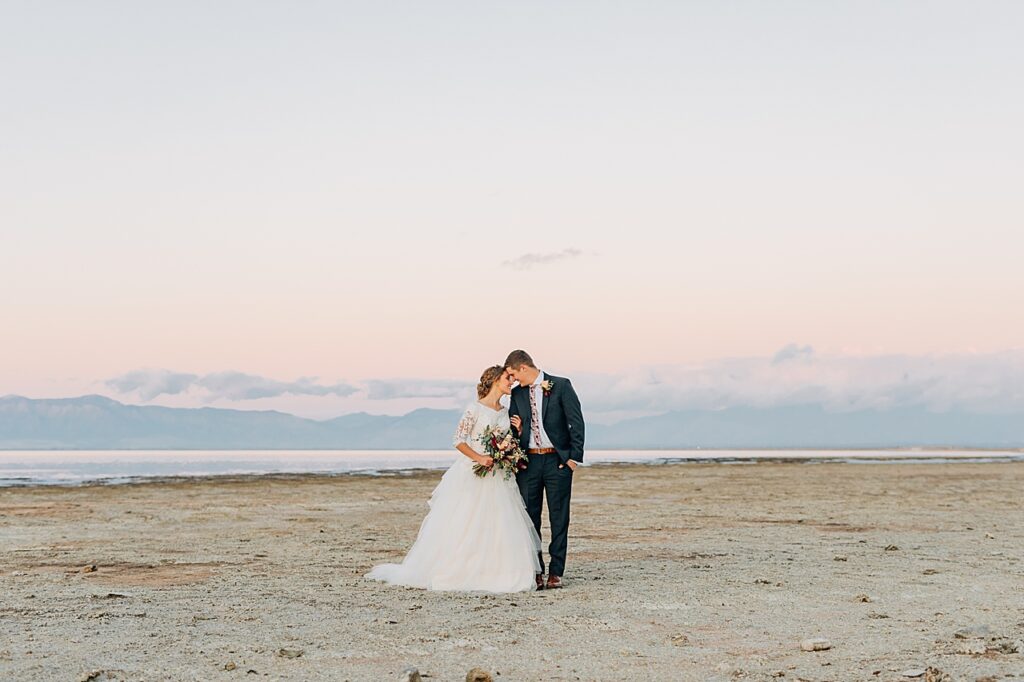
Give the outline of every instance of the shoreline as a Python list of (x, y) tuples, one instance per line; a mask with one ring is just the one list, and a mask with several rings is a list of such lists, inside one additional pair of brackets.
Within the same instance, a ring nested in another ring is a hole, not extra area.
[[(584, 468), (623, 466), (656, 467), (672, 465), (803, 464), (885, 464), (949, 464), (964, 463), (987, 464), (1024, 462), (1024, 450), (939, 450), (930, 448), (923, 450), (876, 450), (872, 449), (835, 451), (837, 455), (805, 456), (770, 455), (721, 457), (675, 456), (585, 462)], [(34, 480), (30, 478), (13, 476), (0, 478), (0, 491), (12, 488), (72, 488), (146, 485), (153, 483), (222, 482), (226, 483), (250, 480), (296, 480), (310, 478), (366, 477), (381, 478), (445, 471), (451, 462), (428, 466), (416, 466), (389, 468), (372, 467), (338, 471), (279, 471), (136, 475), (113, 475), (77, 480)], [(721, 450), (716, 452), (790, 453), (796, 450)], [(627, 451), (637, 454), (680, 451), (647, 451)], [(879, 453), (875, 455), (857, 456), (856, 452)], [(588, 451), (593, 454), (624, 451)], [(53, 452), (94, 452), (90, 451), (48, 451)], [(811, 449), (804, 452), (827, 452)], [(235, 452), (231, 451), (197, 451), (202, 452)], [(124, 451), (93, 451), (119, 453)]]

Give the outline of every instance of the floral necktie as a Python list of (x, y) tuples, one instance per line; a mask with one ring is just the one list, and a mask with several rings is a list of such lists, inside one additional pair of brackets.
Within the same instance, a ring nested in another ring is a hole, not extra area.
[(532, 435), (531, 440), (533, 440), (537, 448), (541, 448), (541, 431), (534, 389), (537, 387), (534, 385), (530, 385), (529, 390), (531, 413), (531, 427)]

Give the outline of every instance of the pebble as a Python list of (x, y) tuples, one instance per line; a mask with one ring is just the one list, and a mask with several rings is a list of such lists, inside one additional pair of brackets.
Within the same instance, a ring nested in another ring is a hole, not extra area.
[(901, 673), (901, 676), (911, 678), (915, 678), (924, 676), (926, 672), (926, 669), (912, 669), (906, 670)]
[(287, 648), (282, 648), (278, 650), (277, 655), (284, 658), (294, 659), (300, 657), (304, 654), (304, 650), (299, 649)]
[(898, 551), (900, 547), (894, 544), (890, 544), (885, 547), (885, 551)]
[(870, 596), (862, 593), (855, 596), (854, 599), (855, 601), (863, 603), (869, 603), (873, 601)]
[(89, 573), (97, 571), (97, 566), (94, 564), (89, 564), (80, 568), (80, 573)]
[(480, 668), (472, 668), (467, 674), (465, 678), (466, 682), (493, 682), (493, 678), (490, 673)]
[(803, 651), (819, 651), (831, 649), (831, 642), (825, 638), (810, 638), (802, 641), (800, 646)]
[(399, 682), (422, 682), (421, 676), (417, 668), (413, 667), (407, 667), (402, 673), (399, 679)]
[(959, 629), (954, 634), (955, 637), (959, 639), (963, 639), (987, 637), (993, 634), (990, 626), (984, 624), (982, 625), (972, 626)]

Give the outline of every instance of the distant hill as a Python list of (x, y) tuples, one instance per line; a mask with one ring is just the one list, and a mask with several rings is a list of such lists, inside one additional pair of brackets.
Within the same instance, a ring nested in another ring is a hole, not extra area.
[[(421, 409), (396, 417), (357, 413), (319, 422), (275, 411), (248, 411), (213, 408), (174, 408), (128, 405), (97, 395), (60, 399), (30, 399), (18, 396), (0, 397), (0, 449), (448, 449), (460, 412), (452, 410)], [(857, 448), (921, 446), (1001, 448), (1024, 448), (1024, 414), (983, 414), (954, 411), (935, 413), (919, 408), (830, 412), (816, 405), (679, 411), (606, 425), (592, 424), (587, 428), (588, 449), (761, 448)]]
[(420, 409), (400, 417), (382, 416), (357, 413), (325, 421), (307, 419), (275, 411), (248, 411), (212, 408), (175, 408), (125, 405), (97, 394), (77, 398), (57, 399), (29, 399), (13, 395), (0, 398), (0, 449), (431, 449), (449, 447), (459, 411)]
[(670, 412), (662, 415), (628, 420), (607, 427), (596, 425), (589, 430), (597, 447), (612, 449), (708, 448), (731, 449), (786, 448), (875, 448), (924, 446), (947, 447), (1024, 448), (1024, 414), (984, 414), (955, 411), (935, 413), (919, 407), (843, 412), (831, 412), (818, 405), (764, 408), (737, 407), (718, 411), (700, 410)]

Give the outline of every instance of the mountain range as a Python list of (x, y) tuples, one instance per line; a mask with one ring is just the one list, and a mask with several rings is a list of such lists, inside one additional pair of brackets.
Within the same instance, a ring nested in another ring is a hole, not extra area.
[[(453, 410), (418, 409), (400, 417), (357, 413), (326, 420), (312, 420), (276, 411), (250, 411), (215, 408), (177, 408), (129, 405), (98, 395), (59, 399), (33, 399), (11, 395), (0, 398), (0, 450), (166, 449), (448, 449), (460, 412)], [(718, 410), (685, 410), (587, 427), (588, 449), (721, 449), (937, 447), (1024, 448), (1024, 414), (992, 414), (957, 411), (933, 412), (916, 406), (887, 410), (829, 411), (819, 405), (798, 405), (766, 408), (740, 407)]]

